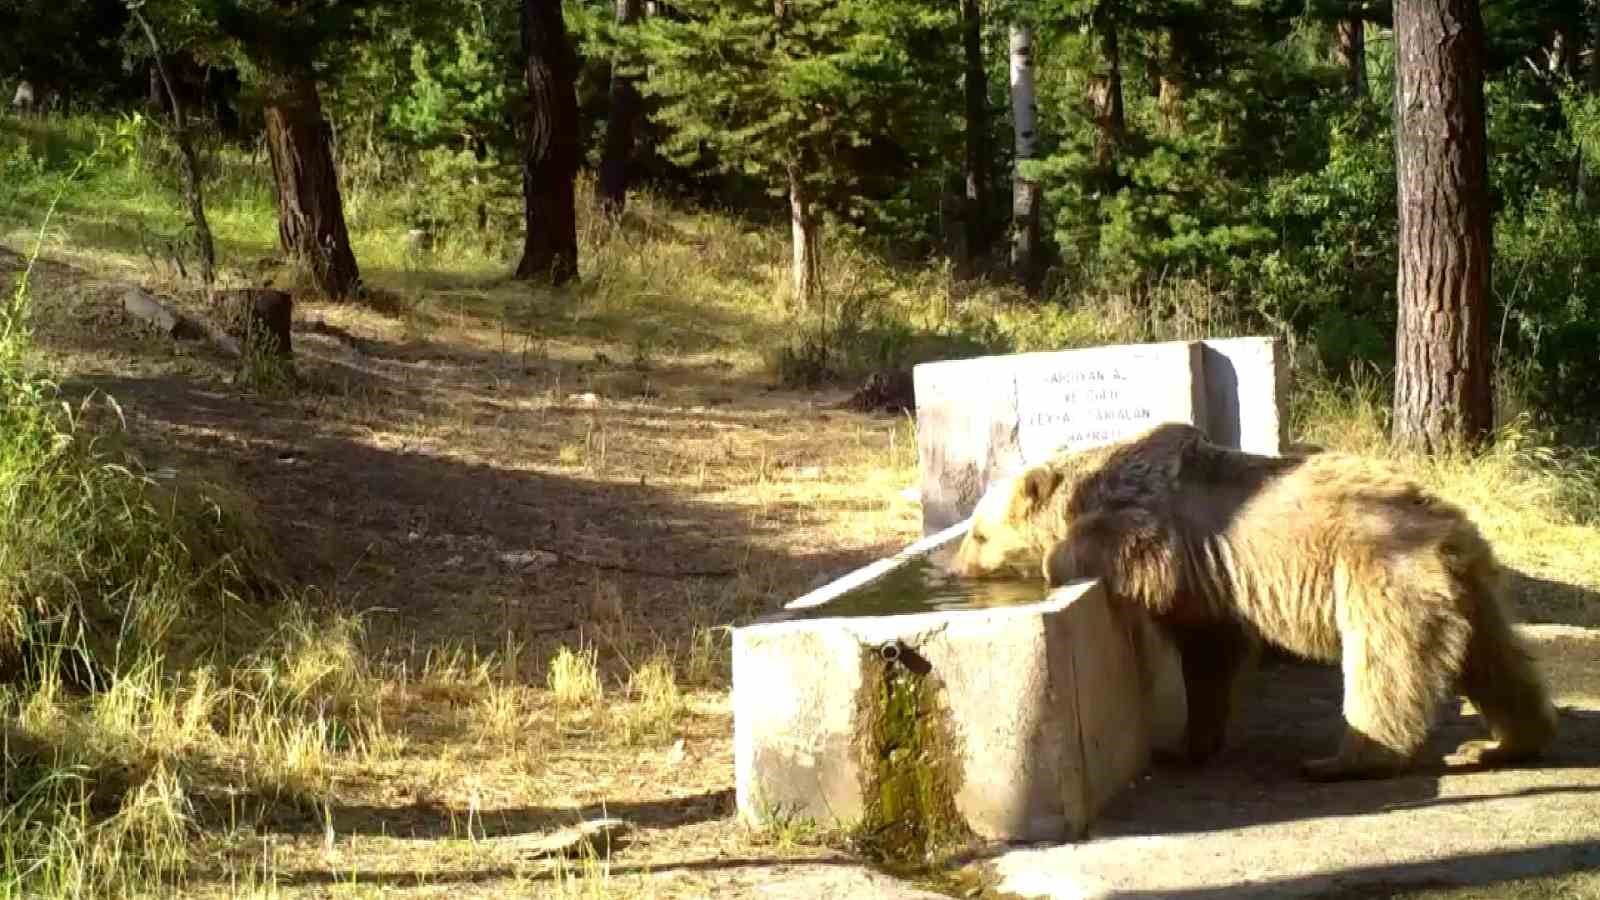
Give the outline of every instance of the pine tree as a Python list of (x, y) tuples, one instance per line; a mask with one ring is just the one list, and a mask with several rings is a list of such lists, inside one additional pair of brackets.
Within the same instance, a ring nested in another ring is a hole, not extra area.
[(787, 197), (793, 238), (793, 301), (803, 309), (813, 300), (820, 268), (820, 215), (827, 210), (848, 211), (863, 190), (860, 154), (873, 146), (922, 141), (941, 142), (953, 125), (930, 91), (954, 84), (960, 61), (956, 10), (909, 0), (858, 0), (852, 4), (825, 0), (784, 0), (776, 8), (770, 0), (690, 0), (673, 4), (674, 18), (652, 17), (633, 30), (637, 54), (650, 69), (642, 90), (660, 102), (654, 118), (668, 129), (661, 151), (677, 164), (708, 162), (719, 170), (755, 178), (775, 197)]
[(963, 249), (964, 264), (969, 268), (975, 259), (986, 255), (988, 248), (988, 221), (990, 209), (989, 170), (991, 165), (989, 140), (988, 85), (982, 48), (983, 18), (979, 0), (961, 0), (964, 68), (963, 78), (965, 146), (964, 167), (965, 195)]
[(231, 60), (262, 97), (279, 220), (279, 239), (284, 252), (308, 265), (317, 289), (331, 298), (345, 298), (360, 290), (360, 272), (350, 245), (337, 172), (330, 144), (330, 126), (323, 113), (318, 81), (336, 76), (347, 44), (365, 39), (369, 12), (378, 0), (356, 0), (331, 6), (311, 0), (153, 0), (145, 12), (161, 31), (183, 34), (194, 49)]
[(1481, 442), (1493, 426), (1492, 360), (1489, 353), (1488, 295), (1490, 270), (1490, 223), (1483, 88), (1484, 45), (1477, 0), (1396, 0), (1395, 9), (1397, 64), (1396, 126), (1399, 197), (1399, 319), (1394, 410), (1395, 442), (1430, 452)]
[(522, 26), (529, 105), (523, 180), (525, 199), (525, 244), (515, 277), (560, 285), (577, 277), (578, 253), (576, 233), (575, 180), (579, 164), (577, 103), (574, 86), (577, 62), (567, 35), (560, 0), (522, 0), (524, 13)]
[[(604, 214), (612, 219), (620, 218), (625, 208), (629, 179), (629, 168), (633, 150), (635, 125), (639, 114), (640, 98), (636, 85), (624, 66), (613, 65), (610, 87), (610, 101), (607, 116), (605, 140), (597, 185), (599, 205)], [(628, 28), (639, 20), (643, 10), (643, 0), (615, 0), (616, 25)]]

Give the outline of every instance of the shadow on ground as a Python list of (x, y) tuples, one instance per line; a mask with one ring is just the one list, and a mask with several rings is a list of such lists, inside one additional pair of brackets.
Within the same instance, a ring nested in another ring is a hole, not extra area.
[[(587, 877), (582, 861), (568, 861), (564, 871), (550, 867), (543, 871), (536, 867), (497, 866), (454, 872), (426, 871), (301, 871), (278, 876), (273, 880), (281, 887), (311, 886), (341, 883), (353, 883), (378, 887), (429, 885), (478, 884), (516, 878), (538, 881), (563, 880), (580, 883)], [(719, 856), (646, 865), (609, 862), (604, 867), (606, 879), (615, 879), (633, 875), (659, 876), (685, 872), (702, 872), (823, 866), (862, 867), (860, 862), (843, 856), (797, 859), (778, 856)]]
[(734, 793), (731, 788), (685, 796), (643, 801), (612, 802), (604, 801), (566, 808), (541, 806), (480, 810), (459, 809), (440, 804), (422, 802), (395, 806), (374, 806), (336, 803), (300, 814), (285, 806), (262, 803), (269, 813), (256, 827), (278, 834), (323, 834), (328, 820), (338, 835), (381, 836), (406, 840), (487, 839), (544, 834), (585, 821), (609, 817), (623, 819), (637, 828), (670, 829), (721, 819), (733, 813)]
[[(1463, 715), (1457, 703), (1446, 704), (1417, 771), (1402, 777), (1321, 785), (1299, 777), (1299, 762), (1332, 752), (1340, 733), (1341, 678), (1337, 667), (1274, 659), (1267, 662), (1248, 685), (1228, 748), (1203, 767), (1157, 767), (1106, 807), (1086, 841), (1058, 846), (988, 848), (973, 863), (994, 869), (1000, 890), (1045, 896), (1194, 900), (1229, 897), (1377, 897), (1430, 887), (1490, 890), (1481, 896), (1559, 896), (1551, 891), (1600, 868), (1600, 680), (1600, 630), (1536, 623), (1525, 633), (1554, 690), (1561, 718), (1559, 735), (1541, 758), (1518, 766), (1479, 768), (1448, 764), (1445, 758), (1461, 741), (1486, 737), (1477, 714)], [(1502, 894), (1500, 885), (1531, 877), (1535, 884)]]
[[(1351, 900), (1401, 896), (1429, 888), (1489, 887), (1520, 879), (1559, 874), (1600, 871), (1600, 842), (1581, 841), (1476, 854), (1467, 854), (1413, 863), (1375, 866), (1333, 873), (1225, 887), (1150, 891), (1115, 891), (1100, 895), (1106, 900), (1252, 900), (1270, 898), (1300, 897), (1321, 900)], [(1574, 896), (1540, 893), (1541, 897)]]
[(1529, 623), (1555, 623), (1595, 628), (1600, 628), (1600, 592), (1585, 586), (1554, 581), (1512, 569), (1507, 570), (1506, 588), (1522, 620)]
[[(349, 425), (319, 422), (316, 404), (255, 400), (174, 378), (96, 378), (69, 382), (69, 394), (95, 389), (114, 395), (132, 425), (130, 436), (148, 467), (171, 466), (183, 477), (188, 468), (225, 465), (301, 579), (330, 587), (355, 607), (377, 610), (373, 625), (426, 626), (416, 650), (425, 653), (430, 635), (501, 647), (508, 630), (522, 638), (577, 630), (599, 582), (617, 591), (638, 614), (658, 617), (657, 605), (682, 606), (685, 592), (693, 592), (697, 606), (725, 620), (757, 611), (738, 605), (720, 588), (750, 572), (778, 591), (801, 589), (821, 572), (861, 563), (870, 553), (817, 554), (783, 552), (784, 524), (752, 517), (747, 509), (688, 496), (683, 491), (632, 481), (605, 481), (540, 471), (510, 469), (454, 457), (420, 436), (414, 446), (378, 447)], [(554, 553), (560, 558), (543, 567), (506, 562), (505, 556), (532, 548)], [(548, 427), (576, 413), (551, 409)]]
[[(1396, 778), (1323, 784), (1302, 780), (1297, 769), (1302, 760), (1332, 754), (1341, 733), (1342, 680), (1338, 668), (1273, 658), (1264, 664), (1251, 682), (1228, 746), (1203, 767), (1159, 766), (1111, 804), (1094, 827), (1095, 837), (1194, 833), (1429, 806), (1455, 805), (1493, 798), (1467, 795), (1440, 796), (1440, 777), (1470, 770), (1447, 767), (1442, 758), (1464, 741), (1487, 737), (1478, 715), (1463, 715), (1457, 704), (1447, 704), (1423, 754), (1423, 764), (1412, 774)], [(1538, 761), (1499, 772), (1600, 768), (1600, 711), (1562, 708), (1561, 734), (1548, 753)], [(1600, 786), (1588, 784), (1548, 785), (1493, 795), (1497, 797), (1563, 793), (1593, 794), (1596, 808), (1600, 808)], [(1566, 688), (1583, 677), (1581, 656), (1563, 657), (1550, 667), (1552, 680)]]

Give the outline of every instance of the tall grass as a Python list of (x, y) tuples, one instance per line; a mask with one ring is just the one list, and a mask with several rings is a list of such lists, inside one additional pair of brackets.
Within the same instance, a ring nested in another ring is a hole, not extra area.
[(329, 759), (340, 754), (386, 752), (378, 690), (355, 647), (354, 623), (326, 622), (284, 592), (275, 559), (241, 503), (214, 484), (158, 484), (118, 449), (114, 431), (92, 423), (91, 408), (117, 409), (110, 397), (68, 406), (55, 386), (31, 366), (31, 273), (56, 203), (84, 165), (81, 161), (58, 183), (27, 268), (0, 300), (0, 738), (0, 897), (165, 896), (188, 869), (202, 792), (218, 789), (219, 772), (248, 771), (241, 785), (267, 802), (323, 796)]

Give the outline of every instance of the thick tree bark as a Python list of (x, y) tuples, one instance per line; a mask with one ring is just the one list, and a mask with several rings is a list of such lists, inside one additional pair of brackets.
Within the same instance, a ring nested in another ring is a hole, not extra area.
[(1020, 284), (1031, 293), (1037, 289), (1039, 280), (1040, 184), (1022, 173), (1023, 164), (1034, 159), (1037, 153), (1036, 114), (1033, 62), (1033, 32), (1031, 26), (1014, 23), (1009, 30), (1010, 82), (1016, 165), (1013, 180), (1013, 228), (1011, 254), (1012, 267)]
[(161, 49), (153, 29), (137, 8), (131, 8), (131, 12), (145, 34), (152, 49), (153, 70), (156, 74), (152, 87), (158, 82), (164, 89), (170, 101), (173, 124), (173, 137), (180, 153), (184, 197), (195, 233), (202, 283), (209, 289), (215, 280), (215, 246), (205, 213), (203, 192), (197, 154), (194, 149), (184, 111), (161, 58)]
[(1114, 175), (1117, 153), (1122, 144), (1125, 131), (1125, 117), (1117, 26), (1110, 3), (1100, 3), (1094, 13), (1094, 24), (1100, 69), (1089, 81), (1089, 96), (1092, 115), (1096, 125), (1095, 157), (1097, 166), (1105, 178), (1110, 179)]
[(280, 290), (255, 288), (214, 291), (210, 300), (220, 315), (224, 331), (238, 342), (243, 354), (257, 352), (285, 359), (293, 358), (292, 341), (293, 301), (291, 293)]
[(1335, 33), (1334, 52), (1335, 58), (1345, 71), (1347, 89), (1352, 97), (1365, 97), (1368, 93), (1364, 31), (1364, 20), (1358, 18), (1340, 19), (1334, 26)]
[(986, 74), (982, 51), (982, 22), (979, 0), (962, 0), (962, 22), (965, 65), (964, 78), (965, 120), (965, 162), (964, 255), (969, 266), (972, 260), (984, 256), (988, 248), (988, 219), (990, 207), (990, 194), (988, 178), (989, 145)]
[[(632, 78), (619, 73), (614, 62), (610, 85), (610, 100), (606, 134), (598, 180), (599, 205), (603, 214), (612, 219), (620, 219), (624, 211), (629, 181), (629, 167), (633, 151), (635, 126), (641, 100)], [(640, 18), (643, 5), (642, 0), (615, 0), (615, 12), (618, 25), (630, 26)]]
[(792, 237), (792, 290), (794, 302), (801, 310), (810, 309), (818, 289), (819, 275), (819, 260), (816, 216), (813, 202), (800, 165), (791, 164), (788, 171)]
[(1397, 370), (1394, 405), (1394, 440), (1401, 445), (1433, 453), (1453, 445), (1473, 446), (1482, 441), (1493, 427), (1492, 360), (1489, 353), (1488, 304), (1491, 242), (1482, 79), (1484, 66), (1482, 25), (1476, 0), (1397, 0), (1395, 5), (1396, 75), (1396, 142), (1399, 207)]
[(284, 251), (308, 264), (317, 289), (331, 298), (345, 298), (359, 290), (360, 273), (350, 245), (336, 169), (316, 83), (308, 74), (278, 74), (268, 78), (264, 113), (269, 154), (273, 170), (279, 218), (280, 243)]
[(526, 60), (525, 74), (530, 101), (524, 162), (525, 246), (515, 277), (558, 286), (577, 277), (578, 257), (576, 230), (575, 181), (579, 164), (578, 113), (575, 87), (576, 58), (566, 34), (560, 0), (523, 0), (522, 37)]

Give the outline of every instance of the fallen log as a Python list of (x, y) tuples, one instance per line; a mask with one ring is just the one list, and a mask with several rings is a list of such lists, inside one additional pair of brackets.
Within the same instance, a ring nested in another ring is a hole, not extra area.
[(123, 296), (123, 307), (126, 312), (150, 325), (163, 335), (178, 340), (193, 340), (204, 336), (204, 329), (195, 321), (163, 305), (144, 289), (133, 285), (127, 289)]
[(123, 307), (126, 312), (151, 326), (160, 333), (176, 340), (205, 340), (234, 359), (244, 359), (247, 346), (257, 344), (267, 353), (285, 358), (291, 357), (292, 296), (285, 291), (267, 289), (238, 289), (212, 292), (212, 301), (222, 320), (221, 324), (202, 318), (188, 316), (171, 308), (141, 287), (131, 286), (123, 293)]

